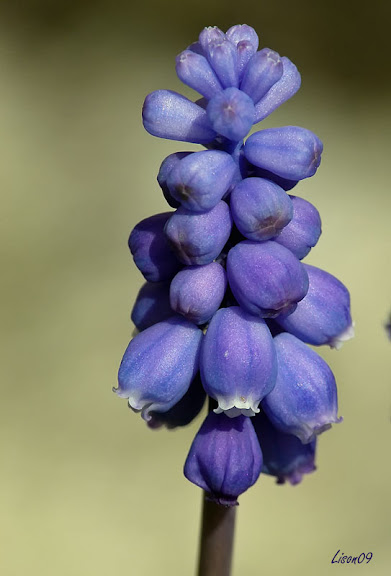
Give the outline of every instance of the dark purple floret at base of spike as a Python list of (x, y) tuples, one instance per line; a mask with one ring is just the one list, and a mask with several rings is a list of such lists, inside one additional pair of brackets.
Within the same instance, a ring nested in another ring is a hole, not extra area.
[(263, 455), (263, 464), (262, 473), (265, 474), (275, 476), (278, 484), (283, 484), (287, 481), (293, 485), (300, 483), (304, 474), (312, 473), (315, 469), (316, 438), (310, 443), (304, 444), (294, 435), (283, 433), (273, 426), (263, 411), (253, 419), (253, 425), (260, 443)]
[(224, 415), (211, 412), (208, 415), (194, 439), (184, 466), (184, 473), (186, 478), (207, 492), (210, 499), (225, 506), (231, 506), (236, 505), (238, 496), (244, 492), (254, 484), (258, 478), (262, 468), (262, 454), (256, 434), (250, 419), (244, 416), (240, 416), (231, 419)]

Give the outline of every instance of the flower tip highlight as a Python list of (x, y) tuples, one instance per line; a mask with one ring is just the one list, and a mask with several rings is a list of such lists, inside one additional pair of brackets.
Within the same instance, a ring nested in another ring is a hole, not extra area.
[(337, 336), (332, 339), (329, 344), (330, 348), (338, 350), (341, 349), (344, 343), (354, 338), (355, 336), (355, 322), (351, 322), (353, 323), (347, 327), (344, 331)]

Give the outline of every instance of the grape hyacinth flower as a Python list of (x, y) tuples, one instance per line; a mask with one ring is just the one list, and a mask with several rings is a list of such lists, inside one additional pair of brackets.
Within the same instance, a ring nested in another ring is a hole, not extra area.
[(237, 504), (237, 496), (254, 484), (260, 475), (262, 467), (262, 452), (253, 426), (250, 419), (244, 416), (233, 418), (211, 412), (206, 418), (194, 440), (185, 464), (184, 471), (186, 477), (192, 482), (204, 489), (207, 493), (209, 498), (223, 505), (230, 506)]
[(291, 334), (283, 332), (274, 338), (278, 366), (276, 383), (273, 389), (263, 400), (263, 409), (275, 427), (283, 432), (297, 436), (304, 443), (311, 442), (317, 435), (330, 428), (332, 423), (337, 423), (341, 420), (337, 415), (338, 408), (336, 383), (332, 372), (326, 363), (317, 353)]
[(173, 152), (162, 162), (157, 179), (165, 199), (173, 211), (149, 217), (135, 226), (128, 241), (135, 263), (147, 282), (140, 291), (131, 316), (139, 332), (130, 343), (120, 365), (118, 395), (128, 399), (128, 404), (146, 420), (150, 428), (184, 426), (200, 413), (207, 395), (210, 409), (191, 447), (184, 468), (185, 477), (204, 490), (208, 498), (221, 507), (234, 507), (239, 496), (256, 482), (261, 472), (276, 476), (279, 482), (299, 483), (303, 475), (314, 470), (316, 437), (338, 421), (336, 383), (330, 367), (307, 344), (338, 346), (353, 335), (349, 292), (333, 275), (302, 262), (321, 235), (321, 216), (308, 200), (287, 193), (302, 180), (314, 176), (320, 164), (323, 147), (321, 140), (309, 130), (294, 125), (261, 129), (249, 135), (250, 129), (299, 91), (301, 79), (298, 70), (289, 59), (266, 47), (260, 47), (256, 31), (248, 25), (234, 25), (225, 33), (216, 27), (205, 28), (196, 41), (176, 58), (176, 72), (181, 81), (199, 94), (192, 99), (170, 90), (157, 90), (146, 97), (142, 113), (144, 127), (152, 136), (203, 145), (205, 150)]
[(120, 397), (127, 398), (130, 407), (136, 411), (141, 411), (143, 418), (148, 421), (151, 411), (164, 412), (173, 407), (186, 393), (199, 368), (199, 357), (202, 335), (202, 331), (192, 323), (180, 316), (172, 316), (167, 320), (156, 323), (137, 335), (129, 344), (122, 360), (118, 377), (119, 386), (116, 392)]
[(287, 481), (292, 485), (299, 484), (302, 480), (304, 475), (312, 472), (316, 470), (315, 462), (316, 448), (316, 438), (309, 443), (303, 444), (296, 436), (282, 432), (274, 427), (263, 411), (253, 419), (253, 423), (261, 448), (263, 456), (263, 460), (262, 473), (277, 477), (277, 484), (283, 484)]
[(288, 316), (282, 315), (276, 320), (284, 329), (309, 344), (317, 346), (327, 344), (332, 348), (340, 348), (344, 342), (354, 336), (354, 328), (350, 312), (350, 296), (348, 290), (339, 280), (329, 273), (314, 266), (304, 264), (309, 280), (309, 290), (294, 312)]
[(236, 306), (231, 306), (217, 311), (210, 323), (202, 344), (200, 361), (201, 377), (207, 394), (218, 402), (216, 413), (224, 413), (229, 416), (243, 415), (252, 416), (259, 412), (259, 403), (265, 396), (271, 392), (276, 382), (277, 370), (277, 362), (275, 349), (270, 331), (265, 322), (262, 318), (251, 315), (241, 308)]

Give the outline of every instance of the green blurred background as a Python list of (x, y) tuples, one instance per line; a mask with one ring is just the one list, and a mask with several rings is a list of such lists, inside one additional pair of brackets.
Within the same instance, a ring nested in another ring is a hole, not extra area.
[[(170, 153), (189, 146), (155, 139), (143, 131), (140, 112), (146, 93), (159, 88), (183, 90), (174, 73), (175, 56), (196, 38), (203, 26), (248, 23), (257, 29), (262, 43), (290, 57), (303, 73), (302, 91), (264, 122), (264, 126), (298, 124), (317, 132), (326, 147), (317, 177), (300, 184), (294, 192), (312, 201), (322, 213), (324, 235), (307, 260), (335, 274), (350, 288), (357, 336), (339, 352), (322, 350), (338, 378), (342, 423), (319, 439), (318, 471), (297, 487), (278, 486), (267, 476), (240, 499), (233, 575), (283, 574), (298, 575), (356, 572), (379, 575), (391, 573), (390, 526), (390, 397), (391, 345), (383, 328), (391, 308), (389, 155), (391, 134), (389, 106), (391, 87), (389, 51), (390, 3), (374, 0), (368, 4), (341, 2), (315, 3), (309, 0), (271, 2), (159, 2), (152, 0), (136, 5), (119, 1), (7, 1), (0, 4), (0, 89), (2, 312), (0, 530), (0, 574), (6, 576), (193, 575), (196, 558), (201, 492), (182, 477), (183, 463), (200, 418), (190, 428), (175, 432), (153, 432), (111, 392), (119, 362), (133, 330), (128, 314), (143, 279), (132, 263), (126, 244), (129, 231), (140, 219), (166, 208), (155, 179), (161, 160)], [(330, 565), (338, 549), (349, 555), (373, 552), (372, 562), (357, 567)]]

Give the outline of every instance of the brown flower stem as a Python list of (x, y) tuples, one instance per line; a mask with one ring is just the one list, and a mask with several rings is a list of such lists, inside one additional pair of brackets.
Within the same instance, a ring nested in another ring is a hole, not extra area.
[(206, 495), (204, 492), (203, 499), (202, 524), (200, 546), (198, 576), (230, 576), (231, 570), (233, 550), (234, 534), (236, 510), (236, 506), (227, 507), (217, 504), (206, 499)]

